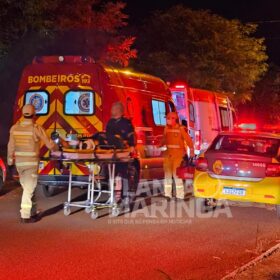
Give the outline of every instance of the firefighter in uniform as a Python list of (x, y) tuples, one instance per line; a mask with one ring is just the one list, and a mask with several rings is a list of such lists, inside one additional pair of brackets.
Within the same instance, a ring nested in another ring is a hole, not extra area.
[(174, 112), (172, 112), (167, 114), (167, 124), (164, 130), (164, 135), (162, 144), (166, 146), (166, 150), (164, 153), (164, 170), (165, 176), (164, 189), (165, 195), (168, 199), (172, 198), (172, 184), (174, 179), (176, 187), (176, 197), (180, 199), (184, 199), (185, 194), (183, 180), (177, 177), (176, 173), (177, 169), (181, 164), (183, 158), (186, 153), (186, 148), (189, 147), (190, 151), (190, 156), (193, 157), (194, 155), (194, 149), (192, 139), (186, 131), (184, 127), (179, 124), (178, 115)]
[(46, 145), (48, 149), (52, 150), (55, 148), (55, 144), (48, 138), (43, 128), (34, 122), (35, 110), (33, 105), (28, 104), (23, 107), (22, 112), (24, 119), (13, 126), (10, 131), (10, 137), (8, 145), (8, 165), (11, 166), (15, 164), (19, 175), (20, 183), (23, 189), (21, 204), (21, 221), (24, 223), (30, 223), (38, 221), (38, 216), (36, 211), (36, 207), (34, 193), (37, 185), (38, 175), (39, 153), (41, 141)]
[[(124, 117), (124, 107), (121, 102), (117, 102), (113, 104), (111, 111), (111, 118), (108, 123), (106, 127), (106, 137), (109, 145), (112, 145), (119, 149), (129, 148), (130, 152), (133, 153), (135, 152), (136, 140), (134, 128), (130, 120)], [(116, 199), (125, 199), (129, 200), (128, 195), (129, 197), (129, 191), (135, 191), (136, 186), (132, 185), (132, 180), (130, 180), (130, 176), (129, 171), (130, 169), (128, 163), (118, 163), (116, 166), (116, 174), (121, 176), (122, 180), (121, 189), (119, 190), (120, 194), (116, 193)]]

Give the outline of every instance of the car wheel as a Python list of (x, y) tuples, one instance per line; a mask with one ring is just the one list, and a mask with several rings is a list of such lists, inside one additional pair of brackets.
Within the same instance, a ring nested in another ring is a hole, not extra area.
[(276, 205), (276, 210), (277, 216), (280, 220), (280, 205)]
[(42, 191), (43, 189), (43, 194), (47, 197), (51, 197), (55, 195), (56, 191), (56, 186), (48, 185), (41, 185)]

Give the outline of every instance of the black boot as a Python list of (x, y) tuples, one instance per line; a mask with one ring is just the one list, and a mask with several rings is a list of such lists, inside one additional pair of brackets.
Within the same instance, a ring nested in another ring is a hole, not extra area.
[(29, 217), (31, 218), (21, 218), (21, 223), (27, 224), (25, 223), (35, 223), (39, 221), (40, 219), (39, 215), (35, 215), (33, 216)]

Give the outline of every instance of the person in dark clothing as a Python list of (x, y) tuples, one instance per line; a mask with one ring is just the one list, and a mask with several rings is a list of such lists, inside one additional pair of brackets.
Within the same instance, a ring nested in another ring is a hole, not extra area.
[[(111, 145), (118, 149), (129, 149), (131, 153), (135, 153), (136, 140), (134, 128), (130, 120), (124, 117), (124, 107), (121, 102), (117, 102), (113, 104), (111, 111), (111, 118), (108, 123), (106, 127), (106, 137), (109, 145)], [(135, 188), (130, 182), (129, 170), (130, 168), (129, 164), (125, 163), (118, 163), (116, 166), (116, 175), (122, 178), (121, 182), (122, 182), (119, 190), (120, 194), (119, 196), (116, 192), (116, 197), (118, 200), (123, 199), (128, 197), (130, 191)]]
[(113, 104), (111, 112), (112, 117), (109, 121), (106, 128), (106, 134), (108, 142), (108, 144), (114, 146), (118, 149), (130, 148), (131, 151), (133, 151), (136, 145), (134, 128), (130, 120), (126, 118), (123, 116), (124, 112), (124, 107), (122, 103), (118, 102)]

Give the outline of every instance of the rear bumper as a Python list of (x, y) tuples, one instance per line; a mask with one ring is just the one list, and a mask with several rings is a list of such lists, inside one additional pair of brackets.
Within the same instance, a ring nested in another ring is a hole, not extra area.
[[(39, 175), (38, 180), (38, 184), (44, 185), (59, 186), (67, 186), (69, 182), (69, 176), (67, 175)], [(88, 182), (88, 176), (77, 176), (73, 175), (72, 178), (73, 184), (75, 184), (75, 182), (80, 182), (76, 185), (82, 186), (87, 184)]]
[[(211, 178), (206, 172), (200, 172), (196, 170), (194, 180), (194, 193), (195, 197), (204, 198), (213, 198), (223, 200), (223, 199), (236, 201), (251, 202), (271, 204), (280, 204), (280, 177), (269, 177), (257, 182), (242, 181)], [(246, 190), (246, 194), (242, 196), (223, 194), (223, 187), (241, 188)]]

